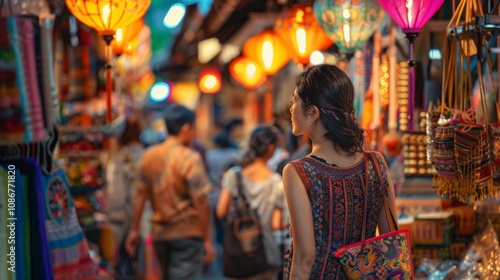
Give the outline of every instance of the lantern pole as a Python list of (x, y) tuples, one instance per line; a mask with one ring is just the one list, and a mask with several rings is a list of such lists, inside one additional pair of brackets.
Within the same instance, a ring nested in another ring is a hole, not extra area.
[(107, 108), (106, 119), (108, 124), (111, 124), (113, 119), (112, 116), (112, 105), (111, 107), (112, 100), (111, 96), (112, 90), (112, 77), (111, 72), (112, 68), (111, 63), (111, 48), (110, 46), (113, 39), (113, 35), (104, 35), (103, 38), (106, 43), (106, 62), (105, 66), (106, 74), (106, 104)]
[(408, 116), (409, 120), (408, 127), (409, 132), (414, 132), (414, 109), (415, 103), (414, 105), (415, 93), (415, 72), (414, 67), (416, 63), (414, 59), (414, 40), (418, 37), (418, 33), (406, 33), (405, 37), (409, 40), (410, 54), (410, 58), (408, 62), (409, 68), (409, 91)]

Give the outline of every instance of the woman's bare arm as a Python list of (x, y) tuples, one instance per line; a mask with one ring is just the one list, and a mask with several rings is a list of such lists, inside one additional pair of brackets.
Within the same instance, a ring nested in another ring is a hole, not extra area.
[(290, 275), (290, 279), (295, 280), (309, 279), (311, 274), (312, 267), (315, 259), (315, 239), (313, 225), (312, 212), (309, 199), (304, 186), (300, 179), (298, 174), (292, 164), (288, 164), (284, 169), (283, 174), (283, 181), (285, 194), (290, 214), (290, 219), (293, 230), (293, 254), (292, 265)]

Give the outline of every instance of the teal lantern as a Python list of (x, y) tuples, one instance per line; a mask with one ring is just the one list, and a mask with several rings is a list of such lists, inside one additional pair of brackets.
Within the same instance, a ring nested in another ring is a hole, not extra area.
[(378, 3), (370, 0), (316, 0), (313, 6), (314, 16), (322, 28), (328, 36), (337, 46), (342, 54), (352, 54), (362, 46), (385, 21), (385, 15), (384, 11)]

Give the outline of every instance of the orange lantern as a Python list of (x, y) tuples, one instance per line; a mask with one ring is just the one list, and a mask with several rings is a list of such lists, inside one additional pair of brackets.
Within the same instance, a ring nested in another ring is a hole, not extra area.
[[(69, 10), (75, 17), (86, 25), (96, 30), (109, 47), (118, 28), (127, 26), (142, 17), (149, 7), (151, 0), (66, 0), (66, 5)], [(106, 86), (107, 120), (108, 124), (112, 122), (111, 95), (112, 90), (110, 58), (108, 54), (106, 68)]]
[(128, 45), (136, 38), (143, 27), (145, 22), (141, 19), (135, 21), (129, 25), (123, 28), (118, 28), (115, 33), (114, 39), (111, 43), (112, 50), (115, 55), (119, 56), (125, 51), (134, 47)]
[(280, 14), (275, 22), (274, 29), (276, 33), (280, 35), (287, 45), (289, 50), (293, 55), (293, 59), (297, 64), (308, 65), (311, 53), (316, 50), (322, 50), (328, 47), (333, 43), (326, 34), (314, 18), (312, 5), (294, 5), (291, 9)]
[(220, 74), (217, 70), (209, 68), (205, 69), (200, 73), (198, 81), (198, 85), (201, 92), (208, 94), (214, 94), (219, 92), (221, 88), (221, 78)]
[(254, 36), (247, 40), (243, 47), (243, 54), (259, 63), (267, 75), (273, 75), (285, 65), (291, 58), (291, 56), (284, 41), (272, 30), (264, 30), (264, 31)]
[(229, 69), (232, 77), (247, 89), (254, 89), (261, 85), (261, 84), (265, 82), (266, 78), (265, 72), (259, 64), (251, 58), (240, 56), (231, 62)]

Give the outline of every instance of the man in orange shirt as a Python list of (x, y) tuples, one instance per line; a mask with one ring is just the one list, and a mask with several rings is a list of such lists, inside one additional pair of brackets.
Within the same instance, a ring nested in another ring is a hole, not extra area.
[(153, 205), (152, 228), (152, 235), (163, 277), (170, 280), (180, 279), (184, 280), (199, 279), (201, 275), (203, 263), (211, 263), (214, 259), (215, 253), (209, 232), (210, 220), (210, 203), (207, 195), (212, 188), (200, 154), (188, 146), (195, 137), (195, 116), (194, 112), (180, 105), (170, 105), (165, 115), (165, 122), (168, 134), (167, 139), (162, 143), (154, 146), (147, 150), (140, 163), (138, 180), (136, 182), (136, 196), (131, 230), (127, 238), (126, 247), (129, 254), (133, 255), (139, 239), (138, 229), (140, 224), (140, 219), (145, 202), (149, 199)]

